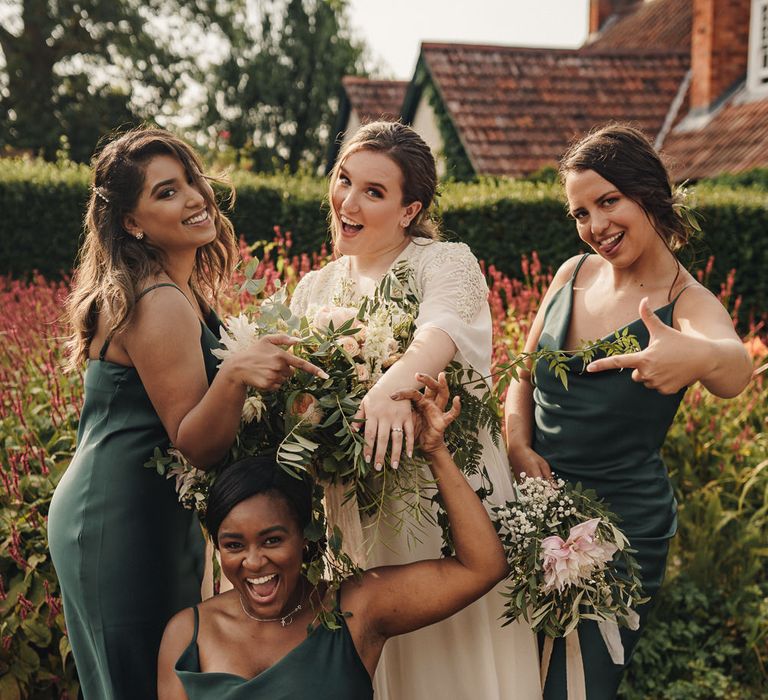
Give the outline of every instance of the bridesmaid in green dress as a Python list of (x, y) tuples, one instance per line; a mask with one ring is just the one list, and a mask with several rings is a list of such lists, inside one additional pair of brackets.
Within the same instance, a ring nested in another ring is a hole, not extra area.
[[(596, 254), (573, 257), (558, 270), (532, 326), (525, 349), (574, 349), (593, 338), (607, 338), (626, 328), (637, 337), (642, 350), (634, 354), (595, 359), (582, 373), (580, 360), (572, 360), (567, 391), (542, 362), (510, 387), (506, 404), (506, 433), (510, 462), (516, 474), (550, 477), (551, 473), (594, 489), (622, 519), (622, 528), (636, 551), (645, 593), (653, 598), (663, 580), (669, 541), (676, 531), (676, 503), (660, 450), (686, 387), (698, 381), (718, 397), (736, 396), (752, 376), (749, 359), (722, 304), (681, 266), (673, 252), (686, 243), (691, 231), (686, 219), (675, 211), (677, 200), (662, 162), (647, 139), (634, 128), (613, 124), (591, 133), (567, 152), (560, 164), (571, 217), (575, 220), (578, 235)], [(624, 665), (613, 664), (595, 622), (583, 622), (578, 631), (585, 669), (587, 697), (591, 700), (613, 699), (650, 608), (645, 604), (640, 612), (641, 630), (620, 630), (625, 653)], [(564, 640), (555, 640), (544, 692), (545, 700), (567, 698)]]
[[(343, 583), (334, 601), (325, 586), (312, 587), (301, 574), (303, 555), (307, 545), (303, 533), (311, 518), (311, 489), (309, 483), (288, 475), (268, 456), (245, 459), (224, 470), (212, 487), (205, 522), (221, 556), (222, 571), (234, 588), (176, 615), (167, 626), (159, 654), (159, 700), (372, 700), (372, 677), (387, 639), (434, 623), (448, 617), (488, 592), (508, 572), (504, 552), (484, 507), (455, 464), (443, 440), (444, 431), (459, 414), (459, 400), (455, 397), (448, 411), (449, 391), (443, 372), (436, 381), (427, 375), (416, 375), (426, 391), (404, 390), (392, 396), (413, 401), (421, 449), (427, 457), (446, 509), (455, 545), (455, 556), (397, 566), (377, 567)], [(331, 631), (317, 624), (318, 611), (335, 609), (343, 613), (338, 630)]]
[(68, 309), (73, 329), (70, 345), (72, 367), (86, 361), (85, 394), (76, 453), (55, 491), (48, 518), (49, 547), (61, 586), (67, 630), (85, 700), (152, 699), (156, 694), (156, 659), (164, 625), (179, 610), (199, 601), (204, 543), (195, 515), (179, 506), (172, 483), (142, 466), (157, 446), (164, 451), (171, 442), (193, 463), (206, 469), (224, 457), (238, 427), (247, 384), (267, 391), (279, 385), (295, 366), (316, 370), (277, 346), (293, 342), (286, 336), (271, 336), (224, 362), (218, 370), (210, 350), (218, 346), (219, 324), (211, 305), (231, 273), (237, 253), (232, 227), (219, 210), (197, 156), (187, 145), (163, 130), (143, 129), (127, 133), (108, 144), (97, 157), (86, 221), (86, 236)]

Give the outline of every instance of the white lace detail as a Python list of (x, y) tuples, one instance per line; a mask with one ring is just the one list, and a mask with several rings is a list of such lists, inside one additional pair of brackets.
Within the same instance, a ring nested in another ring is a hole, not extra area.
[(428, 286), (435, 276), (449, 274), (457, 289), (462, 291), (450, 300), (454, 305), (460, 320), (470, 324), (487, 300), (488, 292), (487, 284), (476, 259), (467, 245), (463, 243), (442, 243), (436, 246), (430, 260), (426, 264), (423, 277), (423, 287)]

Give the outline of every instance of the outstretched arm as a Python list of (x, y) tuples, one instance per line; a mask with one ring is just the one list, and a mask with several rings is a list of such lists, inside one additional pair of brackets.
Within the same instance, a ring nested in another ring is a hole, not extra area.
[(366, 573), (360, 583), (354, 584), (357, 614), (365, 617), (365, 627), (382, 640), (423, 627), (448, 617), (480, 597), (505, 576), (508, 570), (502, 546), (484, 507), (456, 465), (443, 440), (444, 429), (460, 414), (459, 399), (455, 397), (448, 411), (444, 412), (449, 396), (445, 375), (441, 372), (437, 381), (425, 375), (418, 375), (417, 380), (426, 386), (424, 395), (415, 390), (406, 390), (396, 393), (397, 399), (411, 399), (421, 424), (420, 445), (427, 456), (448, 516), (456, 554), (449, 558), (424, 561), (406, 565), (376, 568)]

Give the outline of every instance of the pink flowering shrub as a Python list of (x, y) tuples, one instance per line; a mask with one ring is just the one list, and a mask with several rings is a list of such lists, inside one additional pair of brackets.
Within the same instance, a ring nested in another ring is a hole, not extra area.
[[(69, 285), (35, 276), (24, 282), (0, 277), (0, 388), (0, 698), (77, 698), (77, 679), (65, 632), (58, 585), (47, 551), (46, 521), (51, 492), (73, 455), (82, 396), (82, 373), (62, 373), (62, 343), (67, 332), (60, 316)], [(751, 601), (768, 598), (768, 590), (755, 585), (768, 579), (765, 562), (766, 502), (768, 491), (768, 394), (763, 373), (737, 399), (719, 401), (697, 386), (688, 392), (667, 442), (665, 453), (680, 503), (680, 532), (674, 544), (668, 579), (672, 587), (681, 576), (691, 576), (710, 585), (729, 586)], [(522, 279), (511, 279), (492, 266), (484, 267), (490, 286), (489, 300), (494, 324), (494, 360), (497, 365), (520, 350), (551, 277), (534, 254), (522, 260)], [(756, 688), (765, 681), (764, 660), (768, 657), (765, 608), (734, 604), (722, 613), (718, 628), (741, 645), (743, 656), (725, 670), (731, 683)], [(292, 288), (304, 274), (328, 262), (328, 252), (293, 255), (291, 235), (276, 228), (274, 241), (267, 244), (260, 255), (256, 277), (264, 277), (269, 291), (279, 283)], [(757, 365), (767, 361), (765, 327), (755, 318), (746, 340)], [(221, 309), (224, 314), (236, 314), (243, 301), (233, 289), (222, 296)], [(235, 284), (242, 284), (253, 253), (241, 243), (243, 263), (235, 277)], [(719, 293), (735, 309), (739, 300), (731, 300), (733, 275)], [(648, 676), (658, 677), (651, 666)]]

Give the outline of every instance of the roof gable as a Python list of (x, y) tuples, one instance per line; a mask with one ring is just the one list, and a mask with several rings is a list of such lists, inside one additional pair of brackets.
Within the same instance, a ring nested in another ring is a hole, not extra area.
[[(652, 137), (659, 132), (686, 73), (689, 61), (688, 53), (650, 52), (612, 52), (588, 55), (577, 50), (555, 49), (534, 49), (482, 45), (424, 43), (420, 59), (459, 135), (476, 173), (521, 176), (556, 162), (571, 140), (600, 123), (614, 119), (632, 121)], [(404, 111), (404, 119), (414, 116)], [(411, 110), (416, 106), (407, 98)]]

